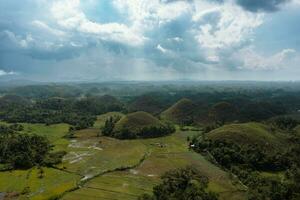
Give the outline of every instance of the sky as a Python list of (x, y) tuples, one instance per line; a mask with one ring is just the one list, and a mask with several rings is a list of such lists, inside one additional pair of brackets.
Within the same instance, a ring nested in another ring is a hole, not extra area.
[(59, 82), (78, 81), (124, 81), (128, 80), (145, 81), (190, 80), (247, 80), (282, 81), (300, 80), (300, 0), (21, 0), (0, 0), (0, 80), (26, 80)]

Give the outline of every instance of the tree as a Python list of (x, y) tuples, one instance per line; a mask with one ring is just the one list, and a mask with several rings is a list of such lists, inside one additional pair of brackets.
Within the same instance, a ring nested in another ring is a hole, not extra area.
[(36, 135), (32, 135), (24, 134), (16, 132), (9, 132), (6, 134), (0, 134), (0, 163), (5, 165), (7, 169), (15, 168), (20, 169), (26, 169), (30, 168), (34, 166), (40, 166), (44, 165), (51, 166), (60, 162), (65, 152), (61, 152), (51, 153), (52, 146), (46, 137)]
[(296, 127), (299, 123), (298, 121), (290, 117), (279, 117), (275, 119), (273, 123), (275, 126), (283, 130), (287, 130), (290, 131)]
[(230, 103), (226, 102), (220, 102), (216, 104), (215, 104), (210, 111), (209, 116), (218, 124), (222, 124), (222, 125), (229, 121), (233, 121), (236, 116), (236, 109)]
[(187, 168), (173, 170), (166, 173), (162, 176), (162, 183), (158, 185), (153, 188), (153, 196), (148, 195), (144, 195), (139, 198), (142, 200), (152, 200), (150, 199), (157, 200), (217, 200), (219, 196), (215, 193), (207, 191), (208, 183), (209, 182), (208, 178), (202, 175), (196, 168), (190, 167), (185, 167)]
[(104, 126), (102, 128), (102, 134), (106, 136), (113, 136), (113, 132), (115, 125), (120, 119), (122, 117), (118, 116), (112, 116), (108, 118), (105, 122)]

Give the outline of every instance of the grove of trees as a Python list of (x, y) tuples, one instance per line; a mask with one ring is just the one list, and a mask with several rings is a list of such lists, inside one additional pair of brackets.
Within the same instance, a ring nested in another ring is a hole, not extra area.
[(66, 152), (60, 152), (52, 153), (52, 146), (46, 137), (35, 135), (31, 135), (20, 133), (13, 129), (16, 126), (10, 127), (1, 124), (0, 129), (0, 170), (15, 169), (26, 169), (30, 168), (34, 166), (51, 166), (55, 164), (60, 163), (63, 156)]
[(153, 188), (153, 195), (143, 194), (138, 200), (217, 200), (218, 196), (217, 194), (208, 190), (208, 186), (209, 180), (206, 176), (202, 175), (200, 171), (193, 167), (190, 166), (185, 168), (173, 170), (167, 172), (161, 177), (162, 183), (158, 185)]

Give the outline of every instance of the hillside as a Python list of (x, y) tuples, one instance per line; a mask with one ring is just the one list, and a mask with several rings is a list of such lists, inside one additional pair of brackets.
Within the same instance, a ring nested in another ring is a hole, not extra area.
[(300, 136), (300, 125), (298, 125), (295, 129), (297, 135)]
[(85, 112), (87, 111), (96, 115), (104, 114), (105, 113), (115, 111), (121, 111), (123, 108), (123, 104), (115, 97), (109, 95), (106, 95), (102, 96), (93, 96), (80, 99), (80, 101), (76, 103), (77, 108), (83, 112)]
[(28, 104), (29, 102), (28, 100), (20, 96), (14, 95), (5, 95), (1, 97), (0, 98), (0, 108), (5, 109), (10, 105), (14, 105), (14, 106), (18, 105), (22, 106)]
[(144, 95), (137, 97), (129, 106), (129, 110), (130, 112), (143, 111), (156, 115), (163, 111), (164, 107), (165, 108), (160, 101), (153, 97), (149, 95)]
[(195, 115), (196, 104), (191, 101), (191, 100), (184, 98), (183, 98), (169, 108), (161, 114), (162, 118), (173, 122), (176, 123), (182, 124), (185, 123), (190, 123), (192, 120), (193, 122), (194, 113)]
[(162, 124), (159, 120), (150, 114), (142, 111), (137, 112), (133, 113), (127, 115), (123, 117), (116, 123), (115, 127), (114, 132), (118, 132), (122, 130), (123, 129), (127, 129), (135, 133), (142, 129), (142, 128), (149, 127), (160, 127)]
[(122, 139), (126, 139), (147, 138), (152, 138), (164, 136), (169, 134), (175, 132), (175, 127), (168, 123), (164, 123), (159, 120), (150, 114), (142, 111), (132, 113), (125, 116), (120, 119), (112, 117), (107, 119), (102, 129), (102, 135)]
[[(300, 150), (298, 142), (300, 138), (289, 131), (284, 131), (265, 124), (249, 122), (249, 123), (225, 125), (193, 140), (193, 149), (202, 154), (207, 155), (209, 159), (223, 168), (229, 170), (239, 178), (239, 180), (249, 188), (249, 199), (257, 199), (261, 200), (266, 199), (274, 200), (278, 199), (299, 199), (299, 181), (293, 177), (298, 177), (298, 171), (291, 176), (285, 175), (293, 166), (297, 166), (299, 162), (299, 156)], [(289, 192), (287, 192), (286, 188), (289, 188)], [(259, 195), (264, 191), (262, 196)]]
[(282, 147), (281, 136), (271, 132), (270, 128), (264, 124), (251, 122), (250, 123), (234, 124), (226, 125), (212, 131), (207, 134), (207, 138), (216, 141), (226, 141), (230, 143), (234, 143), (240, 145), (254, 145), (254, 144), (269, 150), (269, 151), (277, 149)]

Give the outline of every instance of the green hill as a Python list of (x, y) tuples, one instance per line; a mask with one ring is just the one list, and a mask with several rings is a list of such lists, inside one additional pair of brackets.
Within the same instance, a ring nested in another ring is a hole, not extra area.
[(271, 132), (270, 128), (264, 124), (251, 122), (252, 123), (235, 124), (225, 125), (208, 133), (206, 138), (216, 141), (225, 141), (230, 143), (234, 143), (240, 145), (253, 145), (255, 144), (266, 149), (270, 151), (277, 149), (281, 149), (282, 145), (281, 135), (277, 134)]
[(163, 111), (165, 107), (161, 104), (164, 104), (161, 102), (156, 98), (152, 96), (148, 95), (144, 95), (137, 97), (129, 106), (129, 110), (130, 112), (143, 111), (156, 115)]
[(83, 112), (85, 112), (87, 111), (96, 115), (104, 114), (104, 113), (116, 111), (121, 111), (123, 108), (123, 104), (116, 98), (112, 96), (108, 95), (103, 95), (105, 96), (92, 96), (80, 99), (80, 101), (76, 103), (76, 108), (79, 110)]
[(121, 130), (122, 129), (127, 129), (131, 131), (136, 133), (137, 132), (141, 129), (147, 127), (158, 127), (162, 125), (162, 123), (156, 118), (150, 114), (142, 111), (140, 111), (138, 112), (132, 113), (127, 115), (122, 118), (116, 123), (114, 131), (117, 132)]
[(176, 123), (182, 124), (185, 123), (189, 123), (194, 120), (193, 119), (197, 105), (190, 100), (185, 98), (183, 98), (173, 105), (168, 109), (161, 114), (162, 118), (173, 122)]
[(27, 99), (20, 96), (14, 95), (7, 95), (0, 97), (0, 108), (2, 109), (6, 109), (10, 106), (22, 106), (26, 105), (30, 103)]
[[(106, 135), (122, 139), (147, 138), (158, 137), (166, 135), (174, 132), (175, 130), (176, 129), (172, 126), (168, 124), (166, 124), (162, 122), (150, 114), (142, 111), (137, 112), (133, 113), (127, 115), (123, 117), (118, 121), (116, 123), (114, 126), (112, 133)], [(107, 126), (110, 123), (106, 123)]]

